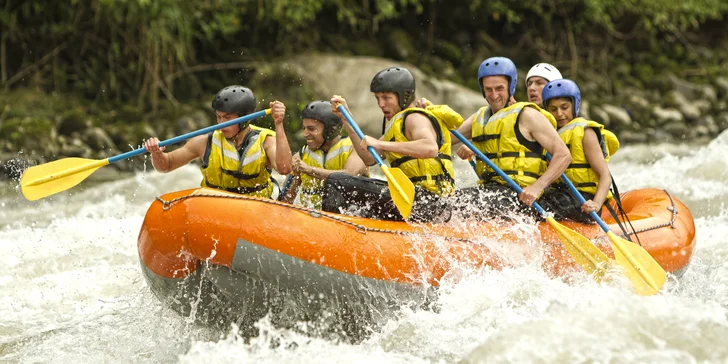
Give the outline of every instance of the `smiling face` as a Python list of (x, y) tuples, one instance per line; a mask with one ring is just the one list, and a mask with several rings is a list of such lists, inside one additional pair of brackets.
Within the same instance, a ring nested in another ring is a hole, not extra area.
[(573, 104), (570, 98), (567, 98), (556, 98), (549, 100), (548, 106), (548, 110), (555, 118), (557, 122), (558, 127), (562, 127), (572, 120), (574, 117)]
[(497, 76), (487, 76), (482, 79), (482, 84), (486, 100), (494, 113), (505, 107), (509, 100), (508, 90), (509, 86), (507, 77), (499, 75)]
[[(216, 113), (217, 120), (217, 124), (219, 124), (238, 118), (239, 114), (229, 113), (217, 110)], [(229, 139), (234, 137), (240, 130), (239, 124), (235, 124), (221, 129), (222, 132), (225, 138)]]
[(377, 101), (379, 108), (383, 111), (384, 116), (387, 120), (391, 119), (393, 116), (402, 110), (399, 105), (399, 101), (396, 93), (392, 92), (375, 92), (374, 95)]
[(303, 132), (306, 142), (307, 147), (311, 150), (317, 150), (321, 148), (324, 142), (324, 130), (325, 128), (324, 123), (314, 119), (308, 118), (303, 118)]
[(542, 105), (542, 91), (545, 86), (549, 81), (539, 76), (531, 76), (527, 81), (527, 89), (529, 101), (535, 103), (540, 106)]

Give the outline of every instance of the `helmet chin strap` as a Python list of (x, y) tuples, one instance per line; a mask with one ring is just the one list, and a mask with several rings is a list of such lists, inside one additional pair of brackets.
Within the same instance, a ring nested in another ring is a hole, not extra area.
[(228, 140), (232, 140), (234, 143), (232, 144), (236, 144), (235, 141), (239, 134), (249, 126), (249, 123), (247, 123), (242, 126), (239, 125), (239, 131), (234, 134), (231, 138), (228, 138)]

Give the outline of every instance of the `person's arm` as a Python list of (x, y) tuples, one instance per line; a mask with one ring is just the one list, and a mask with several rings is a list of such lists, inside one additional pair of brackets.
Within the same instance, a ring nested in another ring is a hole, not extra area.
[(582, 206), (582, 210), (586, 213), (593, 211), (598, 211), (605, 202), (612, 181), (608, 166), (603, 154), (602, 150), (597, 137), (596, 131), (591, 128), (585, 128), (582, 143), (586, 158), (588, 163), (598, 176), (599, 180), (594, 198), (588, 201)]
[[(471, 139), (472, 137), (472, 124), (477, 117), (479, 112), (480, 111), (476, 111), (476, 112), (466, 119), (462, 124), (457, 130), (457, 131), (467, 139)], [(464, 158), (462, 159), (466, 159), (468, 158)]]
[(410, 113), (405, 120), (405, 135), (409, 141), (405, 142), (394, 142), (378, 140), (368, 136), (361, 142), (361, 148), (364, 149), (369, 145), (373, 146), (377, 151), (390, 152), (407, 155), (414, 158), (435, 158), (438, 154), (438, 148), (435, 131), (430, 121), (425, 115), (418, 113)]
[(351, 153), (348, 158), (345, 164), (344, 168), (344, 172), (354, 176), (361, 176), (367, 174), (368, 168), (361, 159), (356, 153)]
[(552, 157), (544, 174), (537, 179), (534, 183), (526, 187), (519, 196), (519, 199), (529, 206), (540, 197), (544, 190), (548, 186), (561, 176), (571, 162), (572, 159), (569, 150), (559, 136), (556, 130), (542, 114), (538, 110), (528, 107), (523, 109), (519, 117), (519, 127), (522, 134), (529, 140), (534, 140), (550, 153)]
[(292, 159), (292, 155), (285, 131), (283, 124), (285, 113), (285, 105), (278, 101), (270, 102), (271, 114), (274, 120), (276, 136), (274, 141), (270, 138), (266, 138), (263, 145), (267, 155), (269, 166), (275, 170), (281, 175), (285, 175), (291, 173)]
[(159, 147), (159, 140), (156, 138), (147, 139), (144, 143), (144, 147), (151, 153), (152, 164), (155, 169), (163, 174), (177, 169), (187, 164), (196, 158), (204, 156), (208, 135), (199, 135), (191, 139), (186, 143), (182, 147), (168, 153), (163, 152), (167, 147)]
[[(461, 126), (457, 130), (461, 134), (467, 139), (472, 139), (472, 124), (476, 118), (479, 112), (476, 112), (466, 119)], [(456, 153), (461, 159), (466, 160), (473, 158), (475, 154), (467, 145), (462, 144), (457, 148)], [(459, 143), (459, 139), (457, 139), (453, 134), (452, 138), (453, 142), (453, 147)]]
[(367, 168), (356, 153), (351, 153), (348, 158), (343, 169), (333, 170), (309, 166), (303, 162), (301, 162), (301, 173), (304, 173), (318, 179), (323, 180), (334, 173), (344, 173), (355, 176), (361, 175), (367, 171)]
[(330, 99), (331, 107), (331, 111), (341, 119), (354, 148), (356, 153), (366, 166), (372, 166), (376, 164), (374, 157), (371, 154), (366, 148), (363, 149), (356, 147), (361, 145), (362, 139), (357, 134), (355, 130), (351, 127), (343, 114), (339, 110), (337, 106), (341, 103), (351, 116), (351, 112), (346, 101), (342, 96), (335, 95)]

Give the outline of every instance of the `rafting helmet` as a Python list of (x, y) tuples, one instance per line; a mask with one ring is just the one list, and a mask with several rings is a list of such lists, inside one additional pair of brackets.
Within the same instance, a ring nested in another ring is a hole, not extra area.
[(550, 64), (546, 63), (538, 63), (531, 68), (528, 72), (525, 79), (526, 87), (528, 87), (528, 80), (532, 77), (537, 76), (543, 78), (548, 82), (559, 79), (563, 79), (562, 75), (557, 68)]
[(567, 79), (556, 79), (558, 80), (550, 81), (543, 89), (542, 93), (543, 107), (548, 108), (548, 103), (551, 99), (563, 97), (572, 99), (574, 116), (576, 118), (579, 114), (581, 97), (579, 88), (574, 81)]
[(401, 109), (406, 109), (414, 101), (415, 95), (415, 81), (414, 77), (410, 71), (403, 67), (390, 67), (378, 72), (371, 81), (370, 92), (394, 92), (398, 97), (398, 102)]
[[(250, 114), (255, 111), (257, 102), (254, 94), (249, 88), (238, 85), (232, 85), (224, 88), (216, 94), (211, 104), (213, 109), (219, 111), (236, 114), (240, 117)], [(240, 129), (243, 130), (249, 122), (240, 123)]]
[(504, 76), (508, 79), (509, 89), (509, 98), (515, 94), (517, 78), (517, 70), (515, 65), (509, 58), (503, 57), (491, 57), (482, 62), (478, 70), (478, 83), (484, 98), (485, 94), (482, 84), (482, 78), (489, 76), (495, 76), (499, 75)]
[(308, 118), (320, 121), (324, 124), (323, 143), (324, 144), (339, 135), (343, 125), (342, 120), (331, 111), (331, 103), (328, 101), (313, 101), (305, 106), (301, 114), (302, 119)]

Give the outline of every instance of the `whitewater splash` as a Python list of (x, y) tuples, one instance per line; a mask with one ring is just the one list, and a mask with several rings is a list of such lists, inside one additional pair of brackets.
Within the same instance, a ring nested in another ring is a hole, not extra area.
[[(150, 200), (163, 193), (197, 186), (200, 173), (192, 166), (165, 175), (149, 172), (97, 185), (84, 185), (33, 204), (23, 200), (18, 191), (7, 187), (0, 196), (0, 266), (4, 267), (0, 278), (0, 361), (15, 363), (34, 362), (190, 363), (203, 359), (215, 362), (433, 362), (653, 362), (657, 363), (724, 362), (728, 359), (728, 320), (728, 208), (728, 188), (724, 183), (728, 173), (728, 134), (724, 133), (706, 146), (639, 146), (622, 148), (610, 164), (621, 191), (645, 187), (665, 188), (687, 204), (696, 218), (697, 249), (690, 267), (680, 281), (668, 281), (666, 292), (648, 298), (634, 295), (627, 284), (600, 285), (581, 275), (568, 282), (547, 277), (537, 265), (523, 265), (503, 270), (453, 271), (441, 284), (437, 311), (403, 309), (358, 345), (320, 339), (273, 327), (267, 317), (257, 324), (263, 334), (246, 341), (232, 329), (221, 332), (201, 327), (159, 305), (141, 276), (135, 241)], [(475, 180), (466, 162), (457, 163), (459, 187)]]

